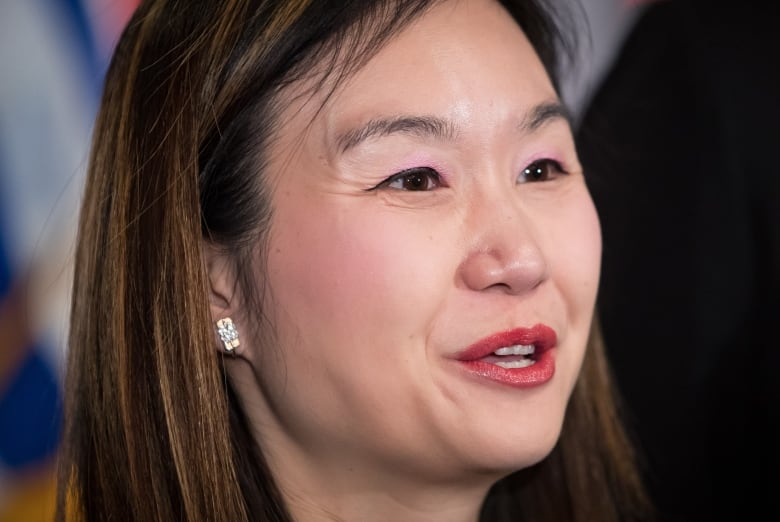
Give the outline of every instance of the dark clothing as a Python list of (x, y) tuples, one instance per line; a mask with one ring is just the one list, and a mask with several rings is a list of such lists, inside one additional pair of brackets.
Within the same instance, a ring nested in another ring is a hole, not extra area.
[(602, 223), (604, 247), (599, 309), (609, 355), (625, 402), (628, 422), (645, 453), (648, 484), (664, 521), (780, 520), (780, 161), (780, 51), (780, 21), (773, 2), (701, 2), (680, 0), (653, 4), (643, 13), (577, 129), (580, 155)]

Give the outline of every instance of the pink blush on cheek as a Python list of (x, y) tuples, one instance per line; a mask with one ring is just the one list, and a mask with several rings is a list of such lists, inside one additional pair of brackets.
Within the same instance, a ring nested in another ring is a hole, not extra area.
[(418, 292), (436, 277), (420, 268), (419, 255), (426, 251), (426, 245), (410, 236), (406, 227), (391, 226), (381, 212), (366, 212), (358, 206), (353, 209), (335, 208), (332, 204), (315, 205), (309, 212), (301, 212), (302, 205), (283, 205), (274, 217), (280, 224), (272, 240), (268, 269), (275, 302), (294, 316), (293, 320), (302, 330), (324, 332), (337, 328), (350, 328), (358, 338), (361, 330), (395, 319), (408, 309), (408, 302), (420, 299)]

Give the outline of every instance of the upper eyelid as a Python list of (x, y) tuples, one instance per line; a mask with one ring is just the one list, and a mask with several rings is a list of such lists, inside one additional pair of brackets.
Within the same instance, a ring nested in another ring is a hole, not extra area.
[(563, 168), (565, 162), (555, 157), (547, 156), (540, 156), (528, 161), (527, 160), (524, 168), (530, 167), (535, 164), (545, 162), (554, 164)]

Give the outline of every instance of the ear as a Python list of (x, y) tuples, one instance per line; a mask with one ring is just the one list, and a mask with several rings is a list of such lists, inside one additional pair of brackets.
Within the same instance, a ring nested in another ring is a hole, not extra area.
[(241, 320), (243, 317), (239, 305), (241, 301), (238, 291), (239, 287), (234, 265), (231, 258), (221, 250), (204, 241), (203, 250), (209, 284), (209, 303), (212, 320), (215, 330), (215, 347), (220, 352), (238, 356), (242, 353), (240, 341), (238, 334)]

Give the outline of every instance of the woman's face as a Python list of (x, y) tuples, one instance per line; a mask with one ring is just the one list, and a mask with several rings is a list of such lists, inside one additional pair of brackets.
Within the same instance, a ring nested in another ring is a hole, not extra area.
[(251, 346), (249, 357), (262, 391), (262, 400), (247, 407), (273, 467), (292, 477), (326, 476), (329, 485), (353, 481), (365, 487), (390, 479), (425, 481), (490, 480), (538, 461), (550, 451), (558, 436), (567, 402), (581, 366), (594, 306), (600, 263), (600, 228), (575, 152), (571, 132), (543, 66), (521, 30), (501, 7), (487, 0), (469, 0), (439, 4), (395, 37), (357, 73), (342, 84), (319, 112), (322, 98), (295, 97), (284, 114), (270, 164), (273, 214), (264, 279), (266, 306), (276, 335), (274, 346)]

